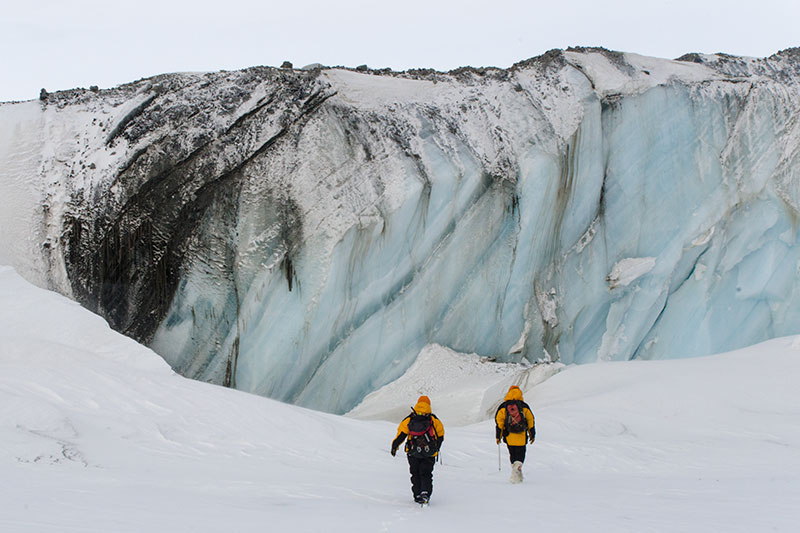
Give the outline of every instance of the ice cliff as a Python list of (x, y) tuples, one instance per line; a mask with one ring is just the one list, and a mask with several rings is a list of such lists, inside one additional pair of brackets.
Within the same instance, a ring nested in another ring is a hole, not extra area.
[(11, 264), (31, 281), (59, 290), (106, 317), (114, 328), (150, 345), (181, 374), (328, 411), (345, 412), (369, 392), (400, 376), (428, 343), (508, 361), (559, 360), (564, 363), (686, 357), (730, 350), (774, 337), (800, 333), (800, 49), (791, 49), (763, 59), (693, 54), (671, 61), (595, 49), (553, 51), (506, 69), (462, 69), (448, 73), (256, 68), (233, 72), (168, 74), (105, 90), (72, 90), (43, 95), (44, 100), (0, 105), (1, 262)]

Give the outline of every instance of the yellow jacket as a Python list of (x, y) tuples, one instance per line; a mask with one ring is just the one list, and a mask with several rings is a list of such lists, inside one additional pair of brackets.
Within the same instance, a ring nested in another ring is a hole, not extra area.
[[(499, 442), (501, 435), (509, 446), (524, 446), (529, 439), (532, 444), (535, 438), (535, 421), (534, 416), (528, 405), (523, 400), (523, 396), (521, 391), (517, 386), (512, 386), (509, 390), (504, 401), (497, 410), (495, 418), (496, 424), (496, 438)], [(510, 433), (505, 430), (506, 416), (506, 402), (515, 400), (521, 402), (523, 407), (522, 411), (527, 421), (528, 426), (527, 431), (523, 432)]]
[[(394, 455), (399, 446), (409, 435), (409, 422), (412, 415), (417, 414), (430, 415), (437, 440), (436, 447), (438, 449), (443, 441), (445, 431), (442, 422), (431, 411), (430, 403), (422, 401), (418, 401), (414, 407), (413, 412), (403, 419), (398, 427), (397, 434), (391, 446), (392, 455)], [(408, 442), (407, 441), (404, 451), (409, 454)], [(438, 450), (434, 455), (438, 455)]]

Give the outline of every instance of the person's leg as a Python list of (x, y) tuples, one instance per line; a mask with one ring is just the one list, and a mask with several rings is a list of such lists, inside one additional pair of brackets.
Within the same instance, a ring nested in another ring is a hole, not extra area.
[(525, 445), (521, 446), (508, 446), (509, 452), (509, 457), (512, 464), (517, 461), (525, 463), (524, 462), (526, 454), (526, 446)]
[(519, 483), (523, 481), (522, 467), (525, 456), (526, 446), (508, 446), (510, 460), (512, 464), (510, 481), (513, 483)]
[(435, 464), (435, 457), (426, 458), (420, 459), (420, 465), (419, 470), (421, 481), (421, 492), (426, 492), (428, 497), (430, 497), (433, 489), (433, 471)]
[(524, 462), (526, 446), (514, 446), (508, 445), (509, 455), (509, 459), (512, 464), (517, 461)]
[(408, 455), (409, 468), (411, 476), (412, 492), (414, 499), (417, 499), (422, 491), (422, 476), (420, 470), (420, 459)]

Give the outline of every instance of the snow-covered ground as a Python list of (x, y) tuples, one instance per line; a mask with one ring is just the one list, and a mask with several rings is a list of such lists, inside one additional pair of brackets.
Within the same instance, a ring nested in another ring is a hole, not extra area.
[[(796, 531), (800, 520), (800, 349), (800, 337), (781, 338), (735, 352), (702, 358), (646, 362), (604, 363), (522, 371), (469, 356), (458, 363), (448, 351), (430, 346), (407, 376), (370, 396), (347, 417), (333, 416), (182, 378), (151, 351), (111, 331), (103, 321), (64, 297), (30, 286), (9, 267), (0, 267), (0, 494), (0, 531), (11, 532), (390, 531), (543, 531)], [(397, 423), (419, 392), (428, 392), (447, 429), (441, 464), (436, 466), (432, 505), (420, 510), (411, 501), (406, 460), (388, 453)], [(510, 485), (505, 454), (500, 473), (491, 419), (459, 426), (491, 409), (491, 398), (511, 382), (520, 383), (536, 414), (538, 438), (528, 455), (523, 485)], [(430, 383), (416, 377), (435, 367), (442, 378)], [(389, 412), (393, 420), (374, 420)]]

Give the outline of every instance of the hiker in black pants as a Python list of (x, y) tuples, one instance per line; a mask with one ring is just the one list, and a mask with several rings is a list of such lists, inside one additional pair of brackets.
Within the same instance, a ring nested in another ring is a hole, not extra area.
[(408, 438), (405, 447), (409, 464), (414, 501), (423, 504), (427, 503), (432, 493), (433, 485), (432, 475), (436, 458), (444, 437), (444, 427), (441, 421), (431, 412), (430, 399), (423, 395), (418, 400), (411, 413), (399, 425), (397, 435), (391, 446), (391, 453), (394, 457), (401, 443)]
[(503, 402), (499, 406), (495, 416), (496, 426), (496, 441), (499, 446), (501, 438), (507, 443), (512, 469), (510, 481), (515, 484), (523, 481), (522, 468), (525, 458), (527, 442), (533, 443), (535, 439), (535, 422), (533, 414), (528, 405), (524, 402), (521, 390), (516, 386), (511, 386)]

